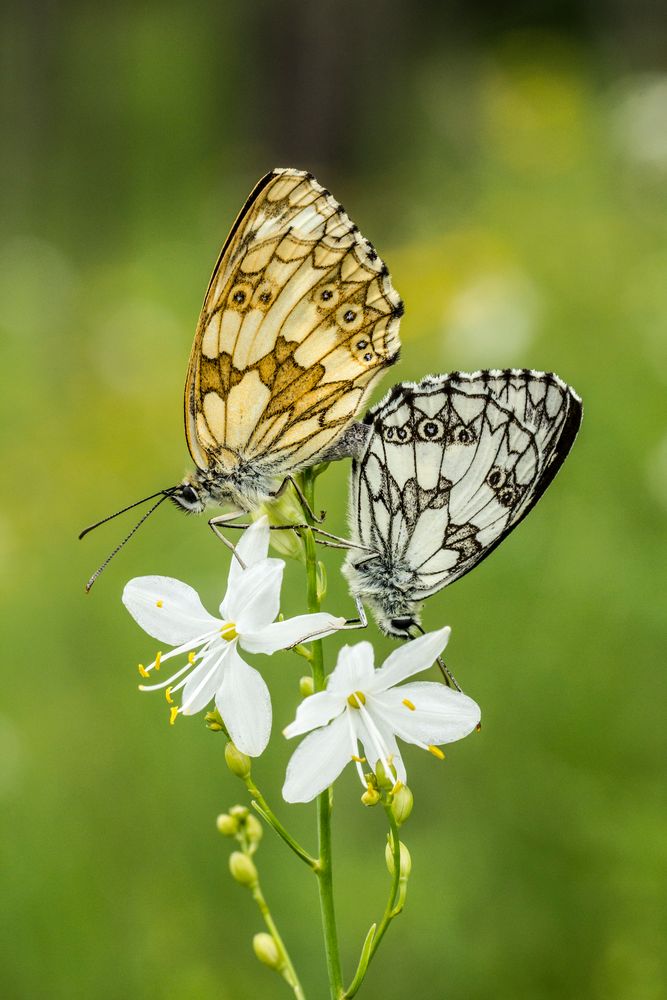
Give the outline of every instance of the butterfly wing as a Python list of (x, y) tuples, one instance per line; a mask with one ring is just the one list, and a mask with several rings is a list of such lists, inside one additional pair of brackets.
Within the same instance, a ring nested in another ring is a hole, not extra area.
[(383, 369), (397, 359), (399, 347), (398, 327), (403, 306), (392, 286), (386, 266), (332, 196), (310, 174), (290, 169), (273, 171), (258, 183), (240, 214), (220, 254), (206, 294), (191, 355), (185, 390), (186, 437), (191, 455), (200, 469), (235, 466), (241, 459), (269, 463), (279, 475), (315, 463), (351, 423)]
[(401, 383), (364, 419), (372, 428), (363, 457), (354, 465), (352, 487), (356, 535), (361, 543), (382, 554), (404, 579), (412, 600), (421, 600), (459, 578), (485, 558), (513, 530), (539, 500), (562, 464), (573, 443), (581, 421), (581, 399), (554, 374), (530, 371), (506, 370), (429, 377), (418, 384)]

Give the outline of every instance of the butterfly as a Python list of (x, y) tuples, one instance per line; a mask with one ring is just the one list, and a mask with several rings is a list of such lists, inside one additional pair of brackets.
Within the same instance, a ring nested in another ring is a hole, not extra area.
[(363, 418), (367, 437), (352, 467), (350, 515), (351, 545), (343, 569), (364, 621), (363, 602), (367, 603), (384, 633), (410, 639), (413, 626), (420, 630), (419, 613), (422, 602), (473, 569), (503, 541), (537, 503), (559, 470), (573, 444), (582, 419), (582, 403), (576, 392), (552, 373), (511, 369), (428, 376), (418, 383), (401, 382)]
[(205, 296), (190, 357), (184, 395), (186, 441), (196, 468), (179, 484), (137, 502), (160, 498), (142, 521), (167, 497), (187, 512), (200, 513), (210, 504), (231, 503), (241, 510), (252, 510), (281, 492), (299, 470), (352, 453), (358, 428), (355, 419), (384, 369), (398, 360), (403, 303), (394, 289), (386, 265), (332, 195), (308, 173), (293, 169), (275, 169), (259, 181), (247, 200), (221, 250)]

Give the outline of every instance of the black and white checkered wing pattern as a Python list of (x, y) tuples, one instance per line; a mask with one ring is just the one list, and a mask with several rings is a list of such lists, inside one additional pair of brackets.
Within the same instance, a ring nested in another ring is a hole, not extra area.
[(509, 370), (432, 376), (419, 383), (401, 383), (365, 417), (372, 428), (363, 456), (354, 464), (352, 486), (354, 529), (359, 541), (380, 554), (391, 565), (410, 571), (412, 598), (422, 599), (461, 577), (488, 555), (532, 508), (548, 486), (570, 450), (581, 420), (581, 401), (572, 389), (551, 373)]

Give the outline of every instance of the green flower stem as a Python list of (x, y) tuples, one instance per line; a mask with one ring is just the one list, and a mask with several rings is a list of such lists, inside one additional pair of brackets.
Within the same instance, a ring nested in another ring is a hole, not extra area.
[(374, 936), (370, 952), (369, 963), (374, 955), (386, 930), (391, 922), (401, 911), (404, 905), (401, 897), (400, 858), (400, 843), (398, 826), (392, 812), (390, 804), (385, 802), (384, 806), (389, 821), (393, 856), (393, 872), (389, 895), (383, 916)]
[(251, 888), (253, 898), (257, 904), (266, 926), (276, 945), (281, 961), (280, 971), (283, 977), (293, 991), (296, 1000), (305, 1000), (305, 995), (289, 955), (272, 916), (258, 880), (257, 880)]
[(310, 855), (289, 833), (273, 812), (262, 794), (254, 783), (250, 775), (243, 779), (252, 799), (252, 806), (300, 859), (310, 866), (313, 870), (317, 870), (319, 864), (318, 860)]
[(356, 995), (363, 981), (370, 963), (390, 923), (402, 910), (405, 897), (405, 886), (402, 891), (400, 872), (400, 844), (398, 826), (393, 815), (390, 804), (385, 801), (384, 805), (390, 825), (394, 872), (392, 876), (389, 895), (382, 919), (379, 925), (373, 924), (370, 928), (364, 943), (355, 976), (343, 996), (343, 1000), (349, 1000)]
[[(317, 801), (317, 814), (319, 857), (316, 869), (317, 874), (331, 1000), (339, 1000), (343, 995), (343, 988), (333, 893), (331, 822), (332, 792), (331, 787), (319, 795)], [(309, 529), (303, 532), (306, 554), (308, 611), (313, 614), (320, 611), (320, 597), (318, 585), (318, 559), (313, 533)], [(311, 666), (315, 691), (324, 690), (325, 677), (322, 642), (317, 640), (312, 643), (312, 657)], [(314, 493), (315, 475), (312, 470), (306, 470), (302, 475), (302, 490), (311, 510), (315, 509)], [(312, 520), (305, 509), (306, 522), (312, 525)]]

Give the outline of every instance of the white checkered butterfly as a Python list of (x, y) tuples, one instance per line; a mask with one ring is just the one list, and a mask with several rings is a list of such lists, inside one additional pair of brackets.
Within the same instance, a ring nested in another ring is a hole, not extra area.
[(421, 602), (461, 577), (485, 559), (533, 508), (557, 473), (574, 442), (582, 417), (582, 404), (577, 394), (554, 374), (525, 370), (504, 370), (430, 376), (417, 383), (400, 383), (366, 415), (367, 439), (352, 468), (350, 522), (353, 545), (343, 567), (354, 598), (369, 605), (380, 627), (388, 634), (408, 639), (414, 626), (418, 627)]

